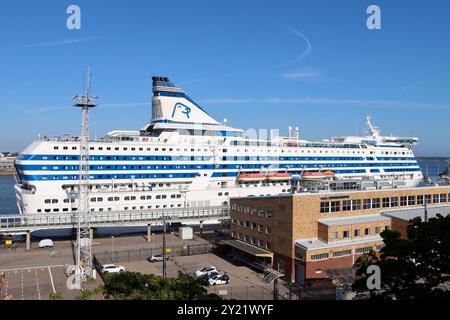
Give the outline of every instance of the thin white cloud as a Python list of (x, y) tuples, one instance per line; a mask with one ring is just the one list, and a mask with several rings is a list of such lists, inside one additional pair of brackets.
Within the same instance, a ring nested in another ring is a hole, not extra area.
[(20, 49), (39, 48), (50, 47), (66, 45), (70, 44), (81, 43), (94, 40), (98, 38), (95, 37), (83, 37), (85, 38), (80, 38), (64, 40), (47, 42), (23, 45), (15, 47), (12, 47), (0, 48), (0, 52), (3, 51), (15, 50)]
[(290, 26), (285, 26), (285, 28), (305, 41), (306, 45), (306, 47), (304, 51), (298, 56), (292, 60), (290, 62), (294, 63), (303, 60), (311, 54), (312, 50), (312, 46), (309, 40), (304, 34)]
[(303, 69), (295, 71), (288, 72), (283, 74), (282, 77), (286, 79), (293, 80), (316, 80), (321, 77), (321, 72), (315, 69), (311, 69), (307, 68), (309, 69)]

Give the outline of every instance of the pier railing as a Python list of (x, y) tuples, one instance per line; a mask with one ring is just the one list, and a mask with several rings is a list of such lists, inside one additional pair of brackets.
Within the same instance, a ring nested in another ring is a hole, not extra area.
[[(199, 207), (162, 209), (127, 211), (90, 212), (89, 217), (91, 227), (143, 226), (149, 224), (161, 224), (164, 219), (167, 223), (176, 222), (197, 221), (220, 220), (229, 219), (229, 206), (216, 206), (214, 207)], [(11, 215), (0, 215), (0, 233), (44, 230), (72, 228), (77, 226), (78, 218), (77, 213), (61, 214), (41, 214)]]

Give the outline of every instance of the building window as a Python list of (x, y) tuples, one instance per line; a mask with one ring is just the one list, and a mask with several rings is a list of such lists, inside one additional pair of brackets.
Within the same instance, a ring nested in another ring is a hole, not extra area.
[(367, 236), (370, 235), (370, 228), (365, 228), (364, 234)]
[(272, 212), (266, 212), (266, 218), (268, 219), (272, 219)]
[(439, 203), (439, 194), (434, 194), (433, 197), (433, 203)]
[(416, 200), (415, 196), (408, 196), (408, 205), (410, 206), (415, 205), (416, 201)]
[(430, 195), (425, 195), (425, 199), (427, 204), (431, 204), (431, 202), (432, 196)]
[(361, 208), (361, 200), (352, 200), (352, 210), (360, 210)]
[(371, 251), (372, 249), (372, 247), (365, 247), (361, 248), (356, 248), (355, 253), (360, 254), (367, 253)]
[(343, 238), (348, 238), (349, 236), (349, 231), (345, 230), (344, 232), (343, 230)]
[(351, 211), (352, 209), (351, 200), (343, 200), (342, 209), (344, 211)]
[(375, 230), (375, 232), (377, 235), (381, 233), (381, 227), (376, 227)]
[(350, 249), (348, 250), (337, 251), (333, 252), (333, 257), (338, 257), (343, 256), (350, 255), (352, 254), (352, 250)]
[(338, 238), (338, 232), (332, 232), (331, 237), (332, 240), (337, 240)]
[(271, 227), (267, 226), (266, 229), (266, 234), (271, 235), (272, 234), (272, 230)]
[(267, 242), (266, 245), (266, 249), (270, 251), (272, 250), (272, 244), (269, 242)]
[(321, 202), (320, 205), (320, 213), (329, 213), (330, 211), (330, 203), (328, 202)]
[(397, 207), (398, 205), (398, 197), (391, 197), (391, 207)]
[(390, 207), (390, 198), (388, 197), (384, 197), (382, 201), (383, 201), (382, 204), (383, 208), (387, 208)]
[(419, 205), (423, 205), (424, 203), (424, 196), (422, 195), (418, 195), (417, 198), (417, 204)]
[(376, 198), (372, 199), (372, 208), (380, 208), (380, 200), (379, 198)]
[(264, 249), (265, 245), (265, 241), (260, 239), (259, 241), (258, 239), (258, 246), (263, 247)]
[(406, 196), (402, 196), (401, 198), (400, 196), (400, 206), (406, 206), (407, 204), (407, 198)]
[(311, 256), (310, 260), (315, 261), (315, 260), (319, 260), (328, 259), (329, 255), (328, 253), (320, 253), (322, 254), (317, 254), (311, 255)]
[(447, 194), (440, 194), (440, 201), (441, 203), (446, 202), (447, 202), (446, 195)]
[(354, 232), (354, 236), (356, 237), (360, 236), (360, 230), (359, 229), (355, 229)]
[(363, 209), (371, 209), (371, 199), (364, 199), (363, 205)]
[(330, 212), (339, 212), (340, 210), (340, 201), (331, 201), (330, 206)]

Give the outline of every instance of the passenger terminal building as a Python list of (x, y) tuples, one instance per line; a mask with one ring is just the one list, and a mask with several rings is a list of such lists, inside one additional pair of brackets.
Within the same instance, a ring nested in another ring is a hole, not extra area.
[(281, 196), (236, 198), (231, 199), (231, 235), (235, 239), (227, 243), (247, 262), (263, 269), (269, 267), (283, 273), (288, 279), (301, 285), (312, 284), (328, 279), (330, 270), (350, 268), (360, 255), (368, 252), (372, 249), (376, 251), (381, 250), (383, 243), (380, 233), (385, 229), (398, 230), (405, 238), (407, 225), (411, 219), (420, 216), (423, 220), (426, 211), (428, 219), (440, 213), (445, 216), (450, 212), (450, 186), (405, 188), (367, 188), (363, 190), (343, 190), (335, 185), (333, 189), (301, 192)]

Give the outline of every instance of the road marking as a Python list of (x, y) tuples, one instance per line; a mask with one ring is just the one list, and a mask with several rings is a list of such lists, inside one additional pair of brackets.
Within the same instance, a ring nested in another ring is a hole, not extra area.
[(36, 283), (38, 296), (38, 300), (41, 300), (40, 291), (38, 277), (37, 273), (37, 269), (35, 269), (35, 273)]
[(54, 285), (53, 279), (50, 267), (48, 267), (48, 269), (50, 277), (52, 287), (53, 293), (57, 293), (56, 292)]
[(8, 294), (8, 288), (9, 278), (9, 274), (8, 272), (5, 276), (5, 288), (4, 286), (5, 290), (5, 296), (9, 295)]
[(63, 267), (66, 265), (47, 265), (45, 266), (27, 267), (20, 268), (16, 268), (0, 270), (0, 272), (3, 272), (18, 271), (32, 269), (44, 268), (51, 267)]
[(23, 277), (23, 269), (21, 272), (21, 288), (22, 300), (24, 300), (24, 292)]

